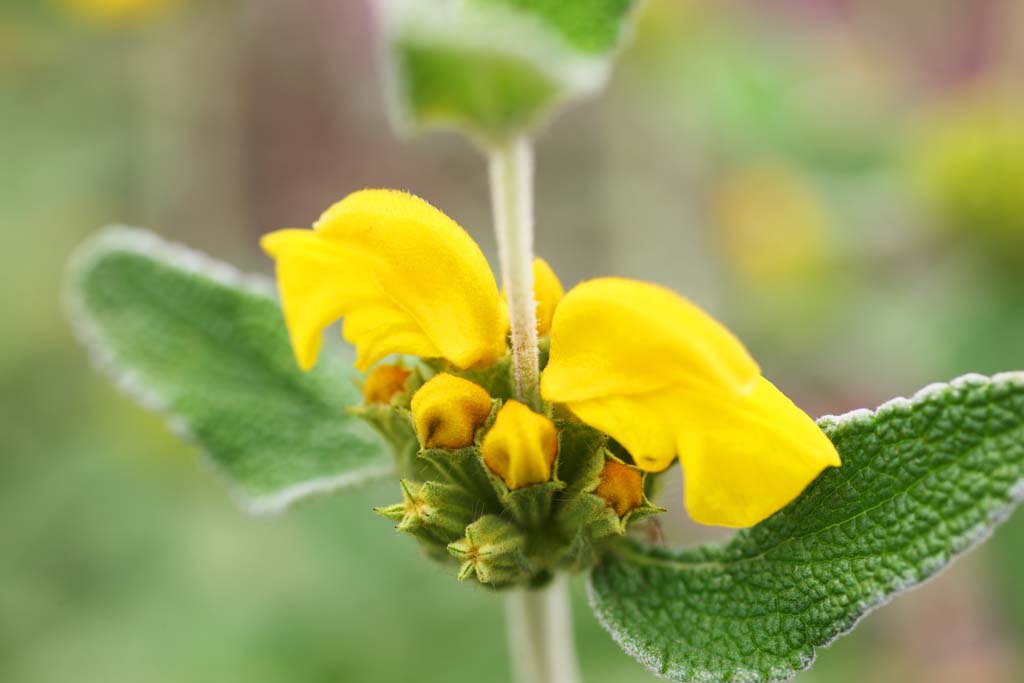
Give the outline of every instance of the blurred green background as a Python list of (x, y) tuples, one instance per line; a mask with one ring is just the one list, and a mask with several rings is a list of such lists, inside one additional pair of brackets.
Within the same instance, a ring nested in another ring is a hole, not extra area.
[[(251, 270), (270, 272), (255, 241), (275, 227), (308, 225), (331, 202), (360, 187), (400, 187), (426, 197), (464, 225), (494, 259), (484, 162), (454, 135), (397, 141), (387, 124), (368, 4), (354, 1), (4, 0), (0, 10), (0, 253), (3, 312), (0, 357), (0, 681), (15, 683), (85, 682), (504, 681), (507, 676), (502, 604), (494, 595), (457, 584), (370, 510), (399, 498), (393, 483), (305, 505), (286, 517), (250, 520), (240, 512), (188, 446), (92, 372), (61, 311), (63, 265), (76, 244), (106, 222), (141, 225)], [(667, 284), (707, 307), (743, 338), (769, 375), (814, 416), (867, 406), (964, 373), (1024, 368), (1024, 4), (1014, 0), (729, 0), (650, 0), (604, 94), (561, 115), (538, 140), (538, 247), (567, 284), (602, 273), (632, 276)], [(1018, 514), (988, 544), (922, 588), (899, 598), (828, 649), (799, 681), (1024, 682), (1024, 515)], [(654, 680), (617, 648), (592, 618), (576, 581), (578, 642), (587, 683)], [(687, 524), (678, 499), (669, 491), (668, 542), (681, 545), (717, 535)]]

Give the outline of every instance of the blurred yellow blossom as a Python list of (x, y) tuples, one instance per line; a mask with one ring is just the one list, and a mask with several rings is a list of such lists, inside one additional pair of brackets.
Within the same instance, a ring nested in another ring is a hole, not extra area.
[(71, 13), (101, 24), (121, 24), (134, 22), (154, 16), (180, 3), (182, 0), (60, 0), (65, 9)]
[(758, 162), (729, 173), (713, 192), (711, 208), (718, 241), (731, 266), (760, 285), (786, 281), (804, 274), (821, 260), (828, 227), (828, 215), (821, 198), (807, 178), (785, 165), (771, 162)]
[(966, 237), (992, 241), (999, 245), (1014, 244), (1024, 246), (1024, 101), (1010, 99), (991, 92), (982, 91), (955, 101), (925, 123), (911, 151), (911, 173), (917, 189), (937, 218), (939, 224)]

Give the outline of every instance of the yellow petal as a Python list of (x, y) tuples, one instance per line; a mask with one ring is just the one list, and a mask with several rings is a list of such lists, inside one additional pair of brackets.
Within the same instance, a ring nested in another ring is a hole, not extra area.
[(686, 482), (686, 503), (692, 517), (701, 523), (737, 527), (750, 526), (772, 514), (796, 497), (825, 467), (841, 465), (834, 447), (812, 420), (764, 378), (741, 344), (723, 327), (684, 299), (660, 287), (611, 278), (587, 282), (570, 291), (560, 304), (553, 319), (551, 357), (542, 379), (542, 395), (548, 401), (565, 403), (579, 419), (621, 442), (640, 469), (655, 472), (667, 468), (677, 455), (682, 463)]
[(677, 435), (680, 418), (678, 401), (674, 391), (655, 391), (643, 394), (623, 396), (608, 396), (567, 404), (573, 413), (583, 422), (616, 439), (629, 453), (638, 467), (649, 472), (660, 472), (671, 465), (677, 454)]
[(762, 378), (751, 395), (739, 401), (684, 394), (679, 397), (679, 455), (684, 474), (686, 507), (691, 517), (699, 523), (732, 527), (750, 527), (773, 514), (798, 496), (825, 468), (841, 466), (840, 458), (833, 444), (809, 416), (796, 406), (769, 381)]
[(548, 263), (540, 258), (536, 258), (533, 263), (534, 296), (537, 302), (537, 330), (539, 336), (549, 336), (552, 320), (557, 307), (564, 296), (564, 290), (560, 281)]
[(559, 304), (552, 322), (550, 359), (542, 379), (542, 394), (546, 401), (570, 403), (611, 396), (641, 394), (668, 387), (712, 388), (720, 392), (740, 394), (750, 391), (759, 374), (759, 368), (739, 341), (723, 326), (699, 308), (674, 292), (652, 284), (619, 278), (600, 278), (583, 283), (572, 289)]
[(312, 367), (320, 349), (322, 329), (345, 316), (345, 337), (357, 347), (357, 367), (364, 370), (391, 352), (446, 359), (461, 368), (491, 363), (505, 353), (505, 328), (498, 290), (485, 258), (466, 232), (441, 212), (417, 197), (393, 190), (364, 190), (350, 195), (327, 210), (312, 230), (281, 230), (265, 236), (261, 245), (277, 262), (279, 284), (284, 312), (298, 364), (305, 369)]
[(416, 391), (412, 399), (410, 408), (418, 437), (423, 448), (436, 448), (452, 450), (473, 445), (476, 430), (485, 422), (492, 408), (492, 399), (482, 387), (465, 379), (442, 372), (432, 378)]
[(534, 412), (518, 401), (509, 400), (500, 408), (493, 425), (484, 438), (482, 445), (483, 459), (489, 469), (500, 477), (510, 489), (516, 489), (550, 480), (552, 465), (557, 454), (557, 431), (552, 421), (547, 417)]
[(359, 254), (348, 248), (329, 242), (310, 230), (288, 229), (270, 233), (262, 238), (261, 245), (266, 252), (276, 259), (278, 285), (285, 319), (298, 365), (304, 370), (312, 369), (321, 348), (323, 329), (357, 305), (367, 305), (384, 298), (375, 286), (372, 272)]

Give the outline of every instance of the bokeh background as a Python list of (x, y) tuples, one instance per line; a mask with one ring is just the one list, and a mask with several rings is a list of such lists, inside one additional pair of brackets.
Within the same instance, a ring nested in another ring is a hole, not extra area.
[[(60, 308), (62, 270), (75, 245), (106, 222), (144, 226), (251, 270), (270, 272), (256, 239), (271, 228), (308, 225), (327, 205), (358, 187), (397, 186), (426, 197), (465, 225), (493, 260), (485, 164), (463, 139), (443, 134), (399, 141), (388, 126), (368, 6), (357, 0), (4, 0), (0, 8), (0, 561), (0, 681), (15, 683), (102, 683), (417, 681), (421, 683), (508, 680), (501, 600), (453, 581), (370, 511), (399, 497), (391, 483), (305, 505), (285, 518), (250, 519), (237, 510), (190, 448), (91, 370)], [(562, 113), (538, 139), (538, 245), (567, 284), (601, 273), (631, 276), (667, 284), (707, 307), (745, 340), (768, 374), (813, 415), (866, 407), (961, 373), (1024, 369), (1024, 4), (1016, 0), (650, 0), (603, 96)], [(825, 651), (800, 681), (1024, 682), (1024, 514), (1018, 513), (985, 546), (925, 586), (898, 599)], [(619, 651), (590, 615), (580, 581), (575, 587), (579, 647), (587, 683), (655, 680)], [(677, 498), (669, 502), (669, 542), (682, 545), (710, 535), (686, 523)]]

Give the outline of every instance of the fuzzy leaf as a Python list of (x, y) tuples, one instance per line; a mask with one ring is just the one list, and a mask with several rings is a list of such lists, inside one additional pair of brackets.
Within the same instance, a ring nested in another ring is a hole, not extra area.
[(138, 401), (169, 416), (172, 425), (196, 440), (247, 510), (256, 513), (277, 511), (306, 496), (335, 490), (391, 473), (394, 464), (381, 439), (345, 409), (361, 402), (349, 361), (340, 354), (325, 353), (316, 369), (308, 374), (297, 369), (288, 341), (282, 315), (269, 283), (238, 273), (231, 267), (142, 231), (119, 228), (106, 230), (81, 248), (72, 265), (68, 299), (76, 329), (101, 369)]
[(508, 7), (529, 14), (560, 34), (580, 51), (600, 53), (614, 48), (619, 40), (624, 21), (632, 7), (636, 4), (634, 0), (588, 0), (581, 2), (567, 2), (563, 0), (477, 0), (478, 4)]
[(850, 629), (867, 612), (939, 571), (957, 555), (980, 543), (1011, 512), (1024, 493), (1024, 372), (985, 377), (974, 375), (924, 389), (912, 399), (895, 399), (873, 412), (863, 410), (818, 421), (842, 454), (843, 467), (826, 471), (793, 503), (761, 524), (737, 534), (725, 545), (678, 552), (625, 543), (593, 571), (590, 587), (594, 612), (623, 648), (652, 671), (674, 681), (774, 681), (787, 679), (811, 665), (817, 649)]
[(636, 0), (596, 0), (585, 2), (565, 2), (561, 0), (466, 0), (455, 3), (445, 0), (382, 0), (381, 23), (388, 55), (395, 117), (400, 129), (439, 127), (459, 129), (487, 143), (499, 143), (540, 124), (548, 113), (567, 100), (594, 92), (602, 86), (610, 68), (611, 59), (628, 26)]

